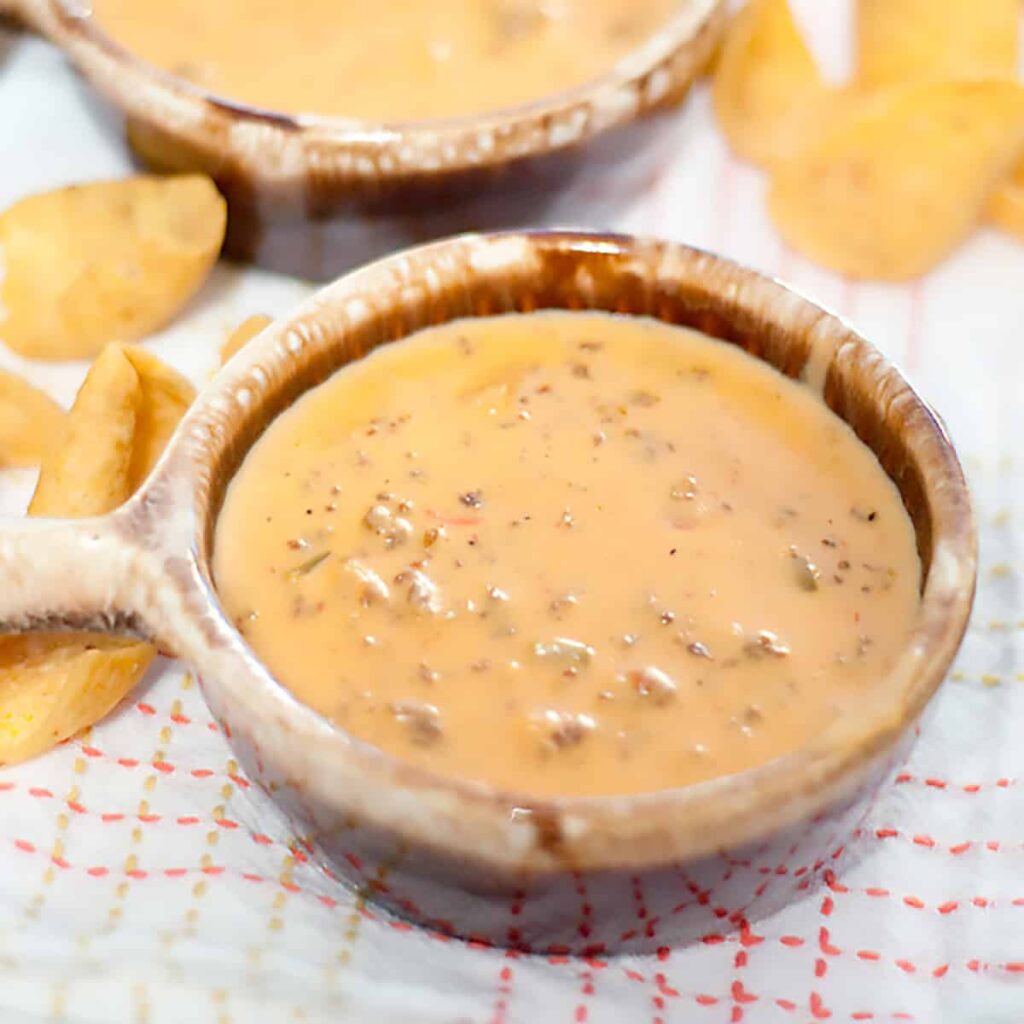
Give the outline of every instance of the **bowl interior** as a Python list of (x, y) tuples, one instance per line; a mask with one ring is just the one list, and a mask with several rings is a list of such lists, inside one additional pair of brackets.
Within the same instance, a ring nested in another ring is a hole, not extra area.
[[(226, 488), (249, 448), (278, 413), (341, 367), (381, 345), (402, 339), (424, 327), (462, 318), (547, 309), (603, 311), (649, 317), (698, 330), (739, 347), (786, 375), (819, 389), (823, 401), (858, 434), (896, 484), (915, 529), (924, 589), (932, 563), (936, 529), (952, 527), (948, 509), (935, 507), (942, 476), (962, 485), (961, 468), (938, 420), (891, 365), (841, 321), (776, 283), (734, 264), (690, 248), (609, 235), (537, 232), (462, 239), (425, 247), (350, 276), (320, 294), (317, 313), (292, 322), (284, 341), (293, 356), (285, 373), (277, 365), (270, 387), (262, 391), (260, 401), (234, 422), (230, 442), (216, 453), (204, 517), (204, 551), (210, 555), (213, 530)], [(356, 324), (346, 323), (346, 312), (359, 305), (363, 282), (376, 291), (381, 268), (398, 268), (391, 294)], [(472, 264), (472, 249), (524, 246), (532, 258), (518, 265), (476, 269)], [(471, 258), (450, 281), (439, 281), (431, 259), (442, 254)], [(339, 308), (331, 308), (344, 293), (350, 293)]]

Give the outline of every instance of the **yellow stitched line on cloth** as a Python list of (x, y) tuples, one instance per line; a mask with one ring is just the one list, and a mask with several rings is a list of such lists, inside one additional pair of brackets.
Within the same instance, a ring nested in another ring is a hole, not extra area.
[(951, 672), (949, 678), (952, 682), (963, 683), (979, 683), (983, 686), (990, 688), (998, 687), (1004, 683), (1024, 683), (1024, 672), (1016, 672), (1011, 674), (985, 673), (976, 676), (967, 674), (958, 670)]
[[(208, 882), (201, 878), (191, 888), (188, 905), (183, 915), (180, 926), (163, 934), (161, 938), (165, 964), (171, 977), (181, 979), (185, 978), (185, 970), (174, 954), (175, 947), (180, 941), (195, 937), (200, 916), (200, 905), (208, 890)], [(181, 676), (180, 690), (186, 692), (193, 688), (194, 682), (191, 672), (186, 672)], [(174, 721), (183, 715), (184, 708), (181, 699), (176, 699), (171, 706), (171, 717)], [(226, 801), (234, 791), (234, 786), (226, 783), (218, 792), (218, 799)], [(214, 829), (206, 834), (205, 843), (210, 848), (216, 847), (219, 833)], [(213, 856), (208, 850), (200, 857), (200, 868), (210, 868), (213, 864)], [(212, 814), (216, 820), (225, 816), (223, 808), (219, 803)], [(228, 772), (236, 770), (237, 766), (233, 760), (228, 762)]]
[[(39, 886), (23, 909), (17, 930), (24, 930), (30, 923), (39, 919), (46, 901), (48, 889), (55, 879), (58, 864), (63, 863), (70, 817), (65, 809), (56, 812), (54, 824), (54, 838), (50, 852), (50, 860), (41, 876)], [(78, 755), (71, 764), (71, 773), (74, 780), (63, 800), (55, 805), (62, 808), (79, 803), (81, 798), (81, 782), (88, 770), (86, 759)], [(58, 1022), (66, 1020), (66, 1001), (67, 983), (62, 978), (51, 983), (51, 1018)], [(18, 960), (12, 956), (4, 956), (0, 961), (16, 969)], [(77, 946), (84, 957), (88, 949), (79, 941)], [(90, 727), (83, 732), (83, 739), (87, 742), (92, 731)]]
[(51, 1021), (55, 1024), (63, 1024), (66, 1020), (66, 1009), (68, 985), (66, 981), (60, 980), (52, 983), (51, 988)]
[[(123, 920), (125, 903), (132, 886), (131, 875), (140, 869), (140, 854), (144, 834), (141, 824), (136, 824), (130, 832), (130, 852), (126, 855), (123, 868), (125, 877), (115, 883), (112, 904), (109, 909), (106, 923), (100, 930), (100, 935), (109, 936), (117, 930)], [(149, 799), (156, 790), (158, 774), (155, 770), (146, 775), (142, 783), (143, 796), (140, 800), (136, 812), (140, 818), (151, 814)], [(140, 982), (133, 991), (136, 1002), (136, 1020), (143, 1024), (149, 1019), (149, 998), (145, 983)], [(159, 747), (150, 759), (150, 764), (157, 765), (166, 762), (166, 751), (174, 739), (170, 725), (163, 725), (158, 736)], [(81, 940), (84, 948), (88, 949), (92, 937), (82, 935)]]
[(150, 1006), (147, 985), (142, 982), (138, 982), (133, 986), (132, 995), (134, 1007), (134, 1019), (137, 1024), (149, 1024), (150, 1020)]
[[(347, 949), (343, 950), (344, 958), (339, 954), (339, 963), (344, 966), (350, 962), (352, 951), (361, 931), (363, 916), (361, 912), (371, 900), (369, 896), (371, 885), (367, 884), (359, 888), (353, 910), (348, 919), (348, 926), (343, 936), (347, 944)], [(390, 874), (406, 855), (404, 844), (388, 860), (381, 862), (374, 876), (375, 882), (385, 885)]]
[[(23, 911), (20, 929), (27, 927), (29, 921), (37, 920), (45, 903), (47, 889), (56, 877), (56, 865), (64, 860), (65, 842), (70, 822), (70, 818), (66, 810), (57, 811), (55, 821), (54, 838), (50, 853), (51, 861), (44, 870), (40, 882), (40, 887), (33, 893)], [(76, 757), (72, 765), (72, 773), (77, 778), (67, 792), (63, 801), (56, 806), (62, 807), (79, 802), (81, 794), (80, 785), (81, 777), (86, 774), (88, 767), (84, 758)], [(87, 739), (91, 729), (87, 729), (84, 735)]]
[(228, 993), (222, 989), (216, 989), (211, 992), (211, 999), (217, 1011), (216, 1024), (232, 1024), (232, 1017), (228, 1005)]

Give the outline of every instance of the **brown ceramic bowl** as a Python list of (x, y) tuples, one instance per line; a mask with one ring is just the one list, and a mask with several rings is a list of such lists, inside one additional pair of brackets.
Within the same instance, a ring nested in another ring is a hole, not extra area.
[[(0, 624), (7, 629), (89, 627), (153, 638), (196, 666), (207, 701), (246, 769), (289, 811), (301, 833), (332, 868), (391, 909), (441, 930), (523, 948), (586, 951), (642, 949), (693, 939), (758, 916), (807, 889), (816, 874), (833, 869), (873, 791), (908, 746), (916, 722), (947, 671), (964, 631), (976, 581), (975, 538), (969, 498), (955, 453), (938, 420), (891, 364), (840, 320), (778, 283), (718, 257), (679, 245), (610, 235), (541, 232), (464, 236), (399, 254), (338, 280), (253, 340), (202, 392), (141, 493), (107, 518), (73, 522), (15, 519), (0, 528)], [(427, 325), (458, 318), (537, 308), (610, 310), (690, 325), (740, 347), (808, 386), (870, 446), (898, 488), (915, 527), (924, 581), (915, 628), (883, 691), (797, 751), (754, 770), (693, 786), (629, 797), (542, 799), (430, 774), (350, 737), (294, 698), (262, 665), (221, 611), (211, 573), (211, 543), (225, 488), (251, 445), (278, 413), (345, 363)]]
[[(679, 11), (657, 34), (605, 74), (589, 83), (512, 109), (443, 120), (385, 124), (311, 114), (295, 115), (253, 108), (210, 93), (134, 57), (105, 34), (89, 15), (86, 0), (0, 0), (0, 13), (10, 12), (61, 47), (90, 82), (126, 114), (129, 142), (146, 163), (161, 171), (200, 170), (212, 176), (229, 202), (228, 254), (319, 280), (400, 247), (461, 230), (537, 223), (539, 212), (563, 192), (582, 170), (600, 167), (602, 181), (621, 179), (622, 200), (654, 171), (644, 163), (656, 125), (644, 115), (680, 99), (709, 60), (726, 21), (724, 0), (679, 0)], [(605, 202), (570, 214), (592, 222)]]

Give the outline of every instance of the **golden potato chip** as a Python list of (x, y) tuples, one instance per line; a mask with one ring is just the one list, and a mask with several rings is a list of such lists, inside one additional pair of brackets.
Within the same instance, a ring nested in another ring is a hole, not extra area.
[[(44, 515), (81, 516), (102, 514), (119, 505), (147, 475), (195, 394), (190, 383), (143, 348), (110, 345), (102, 352), (83, 383), (70, 414), (66, 444), (45, 462), (29, 513)], [(56, 633), (0, 637), (0, 764), (16, 762), (40, 753), (105, 716), (142, 677), (157, 652), (147, 643), (85, 633)]]
[(111, 345), (103, 351), (90, 370), (70, 412), (66, 442), (43, 463), (35, 492), (29, 505), (29, 515), (81, 517), (106, 513), (122, 504), (131, 494), (130, 468), (133, 456), (133, 444), (142, 398), (142, 390), (138, 374), (121, 346)]
[(929, 82), (881, 93), (801, 153), (777, 167), (769, 192), (769, 209), (774, 222), (788, 242), (814, 260), (851, 276), (902, 279), (921, 273), (939, 261), (975, 225), (994, 187), (1010, 170), (1024, 143), (1024, 89), (1011, 82)]
[(798, 29), (787, 0), (751, 0), (733, 20), (721, 49), (713, 81), (713, 99), (717, 118), (733, 150), (741, 156), (761, 165), (769, 165), (788, 155), (797, 147), (805, 113), (814, 104), (819, 103), (828, 91), (815, 62)]
[(195, 398), (195, 388), (185, 377), (165, 364), (149, 351), (137, 346), (128, 346), (123, 351), (138, 375), (141, 388), (141, 400), (136, 419), (129, 476), (129, 488), (131, 493), (138, 489), (156, 463), (180, 420)]
[(1011, 177), (998, 188), (990, 200), (987, 212), (988, 218), (992, 223), (1024, 240), (1024, 162), (1020, 162)]
[(250, 340), (272, 322), (272, 318), (262, 314), (256, 314), (249, 317), (235, 328), (229, 335), (221, 347), (220, 353), (222, 365), (226, 363)]
[(144, 674), (156, 652), (150, 645), (101, 635), (61, 634), (38, 634), (0, 637), (0, 764), (13, 763), (40, 754), (109, 713)]
[(62, 443), (67, 421), (67, 412), (48, 396), (16, 374), (0, 371), (0, 466), (30, 467), (39, 465), (49, 454)]
[(860, 84), (871, 88), (894, 85), (927, 78), (1014, 78), (1017, 71), (1018, 47), (1019, 0), (859, 0), (856, 11), (858, 79)]
[(198, 174), (164, 178), (146, 176), (75, 186), (23, 199), (0, 215), (0, 254), (6, 271), (0, 294), (6, 315), (0, 322), (0, 338), (23, 355), (52, 360), (92, 357), (109, 341), (133, 341), (165, 325), (203, 283), (221, 248), (226, 224), (225, 204), (210, 179)]

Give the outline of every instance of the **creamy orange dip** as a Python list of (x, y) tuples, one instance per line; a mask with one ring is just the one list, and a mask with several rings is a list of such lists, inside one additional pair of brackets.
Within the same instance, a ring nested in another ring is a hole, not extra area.
[(187, 78), (214, 93), (270, 110), (342, 115), (385, 122), (462, 115), (513, 106), (579, 85), (606, 71), (656, 31), (679, 6), (679, 0), (375, 0), (304, 0), (298, 3), (265, 0), (93, 0), (96, 20), (115, 40), (150, 63)]
[(896, 489), (867, 447), (808, 390), (725, 342), (646, 319), (579, 313), (542, 313), (456, 321), (386, 346), (339, 372), (277, 419), (249, 453), (229, 490), (215, 535), (215, 576), (224, 608), (261, 659), (299, 698), (359, 738), (436, 771), (536, 794), (610, 794), (677, 786), (755, 766), (799, 747), (881, 682), (905, 643), (918, 604), (919, 570), (913, 531)]

